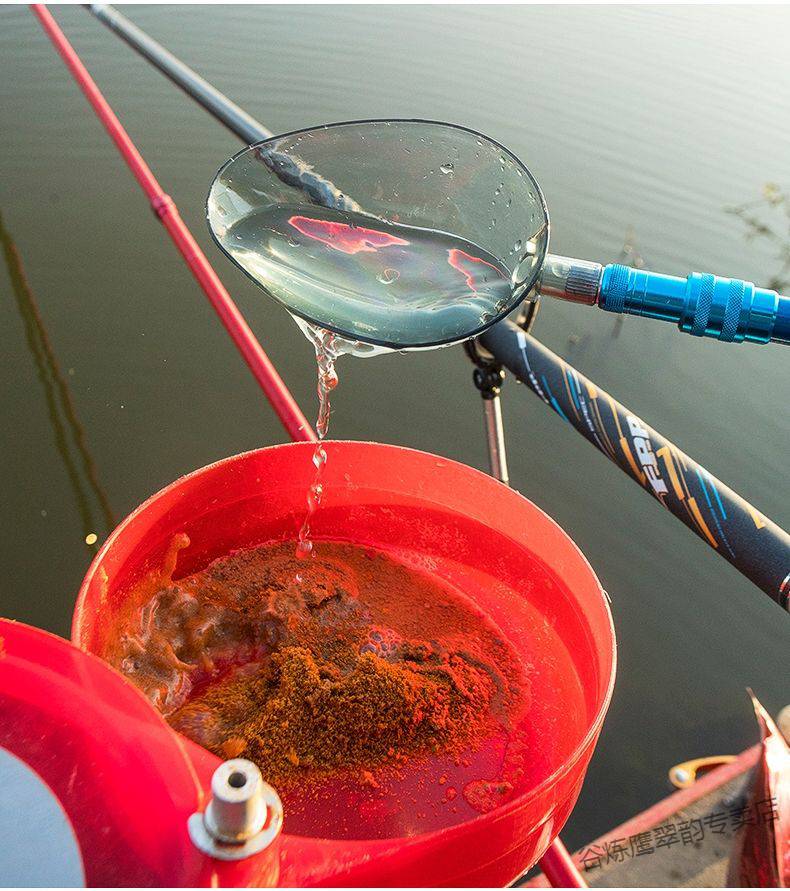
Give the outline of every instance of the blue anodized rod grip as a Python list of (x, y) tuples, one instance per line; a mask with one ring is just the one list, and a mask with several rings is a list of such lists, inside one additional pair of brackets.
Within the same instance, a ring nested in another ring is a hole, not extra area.
[(722, 341), (766, 343), (772, 340), (786, 343), (790, 341), (790, 299), (779, 296), (775, 291), (759, 288), (749, 282), (693, 272), (686, 279), (613, 264), (603, 268), (597, 305), (610, 312), (626, 313), (675, 322), (681, 330), (696, 336), (708, 336)]

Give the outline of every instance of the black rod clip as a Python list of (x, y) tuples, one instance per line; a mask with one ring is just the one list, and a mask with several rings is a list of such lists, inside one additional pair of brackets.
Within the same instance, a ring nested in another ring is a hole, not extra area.
[(463, 343), (465, 351), (475, 367), (473, 373), (473, 381), (483, 399), (490, 400), (499, 396), (505, 377), (504, 367), (489, 354), (483, 350), (476, 339), (471, 339)]

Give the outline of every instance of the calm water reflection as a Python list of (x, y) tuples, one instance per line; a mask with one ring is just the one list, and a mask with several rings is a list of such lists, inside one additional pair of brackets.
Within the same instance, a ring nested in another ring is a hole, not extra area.
[[(277, 132), (352, 117), (412, 116), (456, 121), (490, 134), (524, 159), (541, 181), (552, 211), (554, 251), (607, 262), (617, 258), (630, 226), (648, 265), (666, 272), (711, 271), (765, 281), (777, 270), (769, 245), (744, 242), (742, 225), (722, 208), (755, 197), (766, 180), (790, 183), (790, 68), (786, 48), (790, 11), (779, 7), (203, 7), (137, 7), (127, 14)], [(105, 536), (113, 521), (177, 475), (228, 454), (283, 440), (281, 429), (100, 127), (30, 13), (24, 7), (0, 7), (0, 205), (6, 263), (0, 270), (2, 453), (2, 613), (66, 634), (75, 591), (92, 554), (85, 535)], [(606, 729), (565, 840), (576, 846), (666, 793), (666, 768), (689, 757), (741, 750), (757, 739), (744, 688), (749, 683), (774, 712), (790, 699), (785, 662), (790, 626), (773, 605), (533, 397), (510, 381), (503, 396), (514, 484), (562, 523), (584, 550), (611, 594), (620, 643), (619, 683)], [(554, 303), (543, 308), (535, 333), (781, 524), (787, 526), (786, 453), (790, 424), (786, 403), (790, 354), (779, 347), (728, 347), (681, 336), (671, 328), (628, 318), (622, 326), (605, 314)], [(308, 414), (315, 412), (312, 350), (284, 312), (265, 299), (213, 248), (202, 218), (203, 197), (218, 166), (239, 147), (233, 138), (80, 8), (56, 8), (57, 17), (206, 250)], [(486, 466), (480, 407), (463, 351), (457, 349), (343, 364), (333, 423), (333, 436), (396, 442)]]

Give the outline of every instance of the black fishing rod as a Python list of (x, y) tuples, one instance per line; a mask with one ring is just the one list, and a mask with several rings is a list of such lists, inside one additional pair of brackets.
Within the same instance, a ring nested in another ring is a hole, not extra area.
[(786, 610), (790, 594), (790, 535), (765, 516), (662, 435), (597, 385), (511, 321), (492, 326), (479, 338), (481, 345), (559, 415), (717, 552)]
[[(500, 321), (479, 337), (479, 342), (491, 358), (490, 367), (504, 366), (589, 441), (785, 610), (790, 610), (790, 536), (632, 412), (514, 323)], [(87, 6), (93, 14), (248, 145), (271, 138), (271, 132), (113, 8), (103, 3)], [(588, 269), (575, 270), (579, 262), (550, 256), (554, 264), (550, 273), (554, 296), (566, 296), (589, 304), (596, 285)], [(700, 319), (689, 324), (699, 335)], [(733, 324), (729, 319), (724, 327), (728, 337)], [(571, 287), (576, 294), (558, 293)], [(492, 459), (496, 451), (496, 442), (491, 442)], [(326, 182), (313, 173), (318, 185)], [(588, 264), (597, 274), (598, 264)]]
[(143, 31), (109, 5), (103, 4), (85, 4), (86, 8), (195, 100), (243, 141), (250, 144), (269, 138), (274, 134), (266, 128)]

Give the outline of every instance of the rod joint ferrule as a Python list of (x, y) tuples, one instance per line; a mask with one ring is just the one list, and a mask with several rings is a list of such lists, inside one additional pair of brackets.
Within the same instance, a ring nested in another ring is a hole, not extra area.
[(595, 305), (598, 299), (603, 267), (597, 263), (550, 254), (546, 257), (537, 286), (538, 292), (541, 296), (547, 296), (588, 305)]
[(151, 207), (154, 213), (160, 220), (174, 211), (176, 206), (172, 198), (165, 193), (160, 195), (155, 195), (151, 200)]

